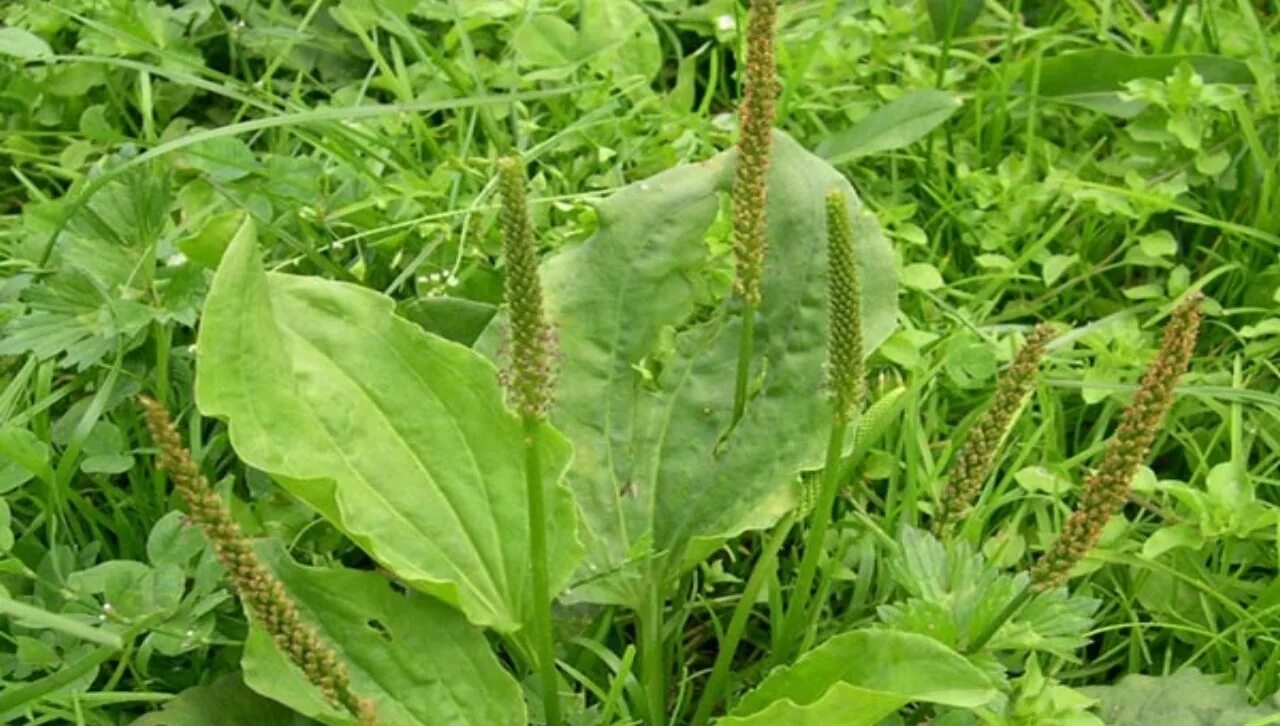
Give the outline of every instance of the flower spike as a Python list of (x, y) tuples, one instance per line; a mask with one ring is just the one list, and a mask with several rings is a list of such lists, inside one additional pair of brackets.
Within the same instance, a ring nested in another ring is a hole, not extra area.
[(159, 451), (159, 467), (168, 474), (188, 506), (190, 519), (200, 527), (229, 574), (234, 588), (257, 621), (271, 636), (276, 644), (319, 690), (332, 705), (349, 710), (361, 726), (374, 726), (376, 719), (372, 702), (358, 697), (351, 691), (348, 671), (331, 646), (301, 620), (297, 606), (280, 581), (259, 559), (227, 508), (211, 487), (191, 455), (164, 405), (150, 398), (141, 397), (144, 420)]
[(1082, 498), (1052, 545), (1035, 564), (1031, 571), (1033, 586), (1039, 590), (1049, 590), (1065, 583), (1074, 567), (1096, 545), (1107, 522), (1123, 505), (1129, 494), (1132, 480), (1147, 457), (1166, 413), (1172, 404), (1175, 385), (1189, 367), (1201, 320), (1200, 293), (1192, 293), (1174, 312), (1164, 331), (1162, 344), (1154, 360), (1147, 368), (1132, 400), (1122, 414), (1119, 426), (1106, 445), (1104, 456), (1097, 470), (1084, 484)]
[(996, 392), (990, 405), (971, 429), (952, 465), (945, 488), (940, 497), (933, 525), (934, 534), (940, 538), (948, 537), (960, 517), (978, 495), (985, 482), (989, 479), (1002, 443), (1031, 390), (1048, 342), (1052, 335), (1052, 328), (1045, 323), (1033, 329), (1009, 368), (999, 379)]
[(828, 352), (829, 356), (828, 373), (830, 380), (830, 393), (837, 417), (844, 422), (852, 420), (862, 403), (865, 375), (864, 348), (861, 322), (861, 307), (862, 287), (853, 230), (844, 193), (839, 189), (831, 189), (826, 196), (826, 215), (828, 231), (829, 295), (830, 318)]
[(740, 109), (739, 158), (732, 191), (733, 226), (737, 272), (735, 288), (749, 305), (757, 305), (761, 298), (761, 286), (767, 241), (766, 220), (766, 179), (769, 166), (776, 101), (778, 90), (774, 44), (774, 31), (777, 15), (777, 0), (754, 0), (751, 5), (747, 34), (747, 52), (743, 98)]
[(520, 162), (508, 156), (499, 162), (499, 186), (502, 198), (501, 221), (506, 267), (505, 293), (510, 319), (511, 364), (508, 373), (509, 394), (514, 408), (522, 415), (540, 420), (545, 419), (552, 398), (554, 345), (552, 329), (545, 320), (534, 232), (527, 201), (524, 177)]

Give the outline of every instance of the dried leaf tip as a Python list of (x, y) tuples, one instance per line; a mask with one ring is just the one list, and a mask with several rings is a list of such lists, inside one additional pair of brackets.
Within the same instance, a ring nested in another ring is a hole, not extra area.
[(840, 189), (831, 189), (826, 196), (826, 216), (828, 237), (829, 289), (829, 312), (828, 371), (831, 398), (837, 418), (844, 423), (852, 420), (863, 402), (865, 371), (861, 308), (862, 288), (853, 228), (845, 195)]
[(737, 273), (735, 284), (737, 291), (751, 305), (759, 304), (767, 239), (766, 222), (767, 173), (769, 167), (778, 83), (776, 73), (774, 36), (777, 14), (777, 0), (754, 0), (751, 5), (747, 31), (745, 80), (740, 113), (739, 156), (732, 193), (733, 224)]
[(361, 726), (374, 726), (376, 719), (372, 702), (358, 698), (351, 690), (347, 669), (327, 642), (301, 620), (297, 606), (279, 580), (259, 559), (227, 508), (210, 486), (186, 447), (167, 409), (160, 403), (148, 397), (140, 397), (144, 419), (159, 453), (159, 467), (168, 474), (189, 508), (189, 516), (211, 543), (220, 561), (228, 571), (233, 587), (258, 623), (270, 634), (276, 644), (334, 706), (348, 710)]
[(524, 418), (545, 419), (550, 404), (553, 385), (552, 367), (554, 344), (552, 332), (544, 317), (542, 289), (538, 275), (538, 263), (534, 231), (527, 200), (524, 174), (519, 160), (508, 157), (499, 161), (499, 186), (502, 198), (501, 222), (506, 270), (505, 293), (510, 322), (510, 365), (507, 374), (508, 390), (512, 405)]
[(1097, 544), (1106, 523), (1125, 503), (1138, 468), (1145, 462), (1164, 418), (1172, 403), (1176, 384), (1189, 367), (1201, 321), (1201, 294), (1193, 293), (1176, 309), (1164, 330), (1162, 342), (1155, 358), (1146, 370), (1131, 401), (1122, 414), (1118, 427), (1107, 443), (1101, 464), (1084, 485), (1081, 500), (1064, 525), (1056, 540), (1034, 565), (1031, 572), (1034, 588), (1048, 590), (1065, 583), (1074, 567)]
[(1051, 326), (1042, 323), (1032, 330), (1010, 366), (998, 381), (996, 392), (989, 406), (970, 430), (951, 467), (946, 485), (940, 497), (933, 527), (935, 535), (943, 539), (950, 534), (956, 522), (979, 494), (983, 485), (990, 478), (1000, 447), (1032, 388), (1048, 343), (1053, 334)]

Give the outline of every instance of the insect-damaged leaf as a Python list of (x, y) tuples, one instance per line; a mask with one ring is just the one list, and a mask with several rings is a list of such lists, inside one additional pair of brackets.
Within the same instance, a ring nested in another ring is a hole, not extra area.
[[(895, 264), (888, 243), (840, 173), (778, 132), (769, 179), (769, 245), (762, 303), (758, 311), (752, 375), (757, 384), (740, 423), (729, 426), (742, 311), (734, 300), (700, 307), (697, 280), (722, 265), (706, 238), (730, 184), (736, 154), (729, 151), (701, 164), (682, 166), (621, 189), (598, 207), (599, 229), (589, 240), (544, 262), (542, 272), (549, 314), (556, 326), (563, 357), (552, 420), (574, 443), (575, 459), (568, 478), (583, 516), (589, 563), (577, 592), (585, 599), (637, 603), (647, 575), (637, 563), (663, 556), (666, 576), (679, 569), (697, 540), (729, 536), (769, 521), (748, 522), (767, 499), (785, 490), (801, 470), (819, 466), (830, 414), (823, 394), (827, 328), (825, 193), (834, 186), (844, 190), (855, 221), (864, 283), (863, 324), (868, 352), (892, 331), (896, 311)], [(499, 322), (482, 338), (481, 346), (493, 350)]]
[[(430, 334), (394, 314), (391, 299), (359, 286), (264, 271), (251, 227), (244, 227), (225, 253), (206, 304), (199, 340), (198, 399), (202, 412), (228, 420), (233, 447), (245, 462), (266, 472), (313, 507), (404, 581), (460, 607), (473, 622), (509, 631), (518, 628), (531, 608), (531, 578), (527, 549), (527, 516), (520, 423), (504, 406), (495, 368), (473, 351)], [(579, 557), (571, 496), (562, 486), (550, 487), (552, 584), (557, 587), (565, 582)], [(550, 427), (542, 428), (546, 481), (560, 481), (569, 457), (568, 443)]]
[[(376, 573), (338, 568), (306, 567), (293, 562), (278, 543), (262, 542), (256, 548), (297, 603), (304, 619), (334, 648), (350, 673), (352, 689), (359, 698), (373, 700), (379, 723), (400, 725), (471, 724), (478, 726), (521, 726), (527, 722), (519, 685), (496, 659), (482, 633), (449, 607), (425, 595), (396, 593), (390, 582)], [(257, 691), (323, 723), (339, 726), (356, 723), (349, 713), (333, 707), (277, 647), (266, 632), (255, 626), (250, 634), (242, 661), (245, 683)]]

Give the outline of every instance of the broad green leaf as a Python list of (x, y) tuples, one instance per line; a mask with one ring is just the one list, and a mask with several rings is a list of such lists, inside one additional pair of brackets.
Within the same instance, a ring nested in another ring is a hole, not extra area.
[(1022, 468), (1014, 474), (1015, 481), (1027, 491), (1033, 493), (1043, 492), (1058, 495), (1068, 492), (1072, 486), (1071, 479), (1059, 472), (1042, 465), (1035, 465)]
[(1053, 254), (1047, 257), (1043, 262), (1041, 267), (1042, 277), (1046, 285), (1054, 285), (1070, 267), (1074, 265), (1078, 260), (1078, 256), (1074, 254), (1069, 255)]
[(194, 144), (184, 150), (183, 157), (186, 164), (193, 168), (206, 173), (215, 182), (228, 182), (237, 180), (247, 176), (258, 169), (257, 159), (244, 141), (233, 137), (209, 138)]
[[(742, 309), (733, 301), (700, 308), (698, 280), (720, 272), (727, 263), (705, 239), (731, 182), (735, 154), (729, 151), (701, 164), (682, 166), (621, 189), (598, 206), (599, 228), (590, 239), (546, 261), (541, 268), (546, 296), (563, 355), (553, 421), (574, 443), (575, 457), (568, 479), (582, 512), (590, 561), (579, 593), (583, 598), (636, 604), (645, 580), (631, 565), (656, 555), (668, 556), (666, 575), (679, 567), (692, 540), (733, 535), (750, 526), (768, 526), (755, 514), (802, 470), (819, 466), (830, 415), (822, 396), (827, 326), (824, 194), (833, 186), (844, 190), (857, 223), (864, 283), (863, 328), (869, 351), (891, 332), (896, 316), (895, 262), (887, 241), (841, 175), (784, 134), (776, 134), (768, 203), (770, 242), (753, 367), (758, 386), (739, 425), (729, 428)], [(494, 324), (480, 346), (491, 351), (501, 334)]]
[(1220, 680), (1202, 673), (1197, 668), (1187, 668), (1167, 676), (1157, 677), (1135, 674), (1125, 676), (1115, 685), (1080, 689), (1100, 702), (1097, 709), (1103, 721), (1111, 726), (1147, 726), (1154, 723), (1163, 726), (1242, 726), (1253, 723), (1262, 723), (1261, 719), (1280, 715), (1280, 699), (1273, 697), (1268, 704), (1252, 706), (1246, 693), (1238, 687), (1223, 684)]
[(491, 304), (463, 298), (439, 296), (418, 298), (402, 305), (400, 314), (418, 324), (428, 332), (465, 345), (472, 345), (497, 313), (497, 307)]
[(922, 138), (949, 118), (961, 107), (962, 103), (952, 94), (932, 89), (911, 92), (872, 112), (848, 129), (831, 135), (818, 144), (816, 153), (834, 164), (905, 147)]
[(951, 381), (961, 388), (975, 388), (984, 384), (995, 377), (998, 369), (998, 362), (990, 344), (980, 341), (958, 336), (950, 339), (945, 345), (944, 369)]
[[(474, 724), (478, 726), (522, 726), (527, 722), (519, 685), (500, 665), (483, 634), (454, 610), (425, 595), (398, 593), (387, 579), (373, 572), (344, 569), (305, 567), (292, 561), (277, 542), (265, 541), (256, 548), (298, 604), (301, 615), (334, 648), (349, 670), (353, 692), (374, 702), (380, 723), (402, 726), (445, 724)], [(242, 661), (245, 683), (256, 691), (326, 724), (354, 724), (350, 715), (331, 706), (276, 646), (269, 635), (255, 625), (249, 636)]]
[[(245, 226), (226, 251), (208, 297), (198, 343), (197, 399), (203, 412), (228, 420), (232, 445), (245, 462), (267, 473), (345, 532), (367, 552), (407, 582), (461, 608), (473, 622), (507, 631), (518, 629), (530, 607), (531, 578), (527, 550), (527, 506), (520, 421), (505, 408), (495, 368), (473, 351), (429, 334), (394, 314), (391, 299), (358, 286), (264, 271), (251, 226)], [(557, 588), (566, 581), (578, 558), (572, 498), (562, 486), (549, 487), (552, 583)], [(547, 425), (541, 431), (547, 482), (559, 482), (570, 457), (566, 440)]]
[(212, 269), (216, 269), (226, 248), (241, 228), (250, 223), (248, 213), (242, 210), (232, 210), (210, 216), (199, 229), (179, 241), (178, 246), (182, 253), (198, 264)]
[(1213, 466), (1206, 478), (1206, 488), (1211, 502), (1226, 511), (1242, 511), (1255, 501), (1255, 493), (1245, 468), (1238, 462), (1223, 462)]
[(1197, 527), (1184, 524), (1175, 524), (1162, 527), (1153, 532), (1143, 545), (1142, 556), (1154, 559), (1175, 548), (1184, 547), (1194, 549), (1200, 548), (1205, 543), (1205, 537)]
[(0, 56), (10, 56), (25, 60), (32, 60), (51, 57), (53, 52), (49, 45), (40, 37), (26, 30), (16, 27), (1, 27), (0, 32)]
[(185, 689), (159, 711), (145, 715), (133, 721), (130, 726), (244, 726), (249, 723), (258, 726), (306, 726), (315, 722), (277, 703), (259, 695), (245, 686), (240, 674), (233, 673), (224, 676), (209, 684)]
[(1188, 63), (1205, 82), (1239, 85), (1253, 85), (1255, 79), (1249, 67), (1242, 61), (1211, 55), (1132, 55), (1109, 49), (1096, 49), (1060, 55), (1045, 59), (1039, 66), (1038, 94), (1043, 97), (1088, 108), (1119, 117), (1132, 117), (1145, 108), (1146, 102), (1139, 99), (1125, 99), (1120, 94), (1128, 82), (1143, 78), (1161, 80), (1173, 74), (1181, 63)]
[(579, 59), (578, 48), (579, 44), (578, 33), (567, 21), (555, 15), (544, 13), (534, 15), (516, 29), (513, 35), (512, 45), (521, 64), (539, 67), (550, 68), (572, 64)]
[(46, 482), (51, 482), (53, 477), (48, 445), (31, 432), (25, 429), (11, 426), (0, 427), (0, 453), (3, 457), (3, 462), (0, 466), (0, 493), (4, 493), (24, 483), (34, 477)]
[(913, 634), (871, 629), (849, 632), (833, 637), (799, 659), (794, 665), (776, 670), (734, 708), (729, 716), (718, 721), (722, 726), (822, 726), (839, 723), (843, 726), (872, 726), (909, 703), (919, 701), (972, 709), (991, 700), (998, 693), (986, 675), (956, 652), (929, 637)]
[(983, 8), (983, 0), (925, 0), (926, 8), (928, 12), (935, 35), (939, 38), (954, 37), (963, 33), (977, 20)]
[(902, 272), (902, 280), (904, 285), (912, 289), (923, 291), (931, 291), (945, 287), (945, 281), (936, 267), (928, 263), (915, 263), (905, 267)]
[(582, 0), (579, 37), (580, 45), (578, 54), (591, 66), (614, 76), (639, 76), (647, 80), (652, 78), (662, 66), (662, 52), (657, 32), (647, 13), (630, 0)]

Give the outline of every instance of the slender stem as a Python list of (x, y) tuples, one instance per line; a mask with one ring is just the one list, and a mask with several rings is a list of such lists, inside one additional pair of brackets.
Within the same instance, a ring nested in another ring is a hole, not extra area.
[(794, 635), (807, 613), (809, 596), (816, 574), (826, 534), (830, 525), (839, 483), (840, 462), (845, 436), (849, 423), (836, 416), (833, 422), (827, 448), (822, 487), (818, 501), (811, 515), (810, 527), (805, 541), (804, 552), (789, 608), (784, 616), (780, 658), (785, 658), (793, 646)]
[(699, 701), (691, 726), (703, 726), (709, 720), (712, 711), (719, 702), (728, 678), (731, 665), (760, 591), (767, 579), (776, 566), (778, 552), (793, 524), (793, 518), (789, 513), (776, 526), (761, 555), (756, 562), (734, 611), (724, 636), (718, 644), (718, 653), (711, 672)]
[(962, 3), (958, 2), (952, 2), (947, 12), (946, 27), (942, 39), (943, 43), (936, 70), (936, 87), (941, 88), (945, 79), (945, 73), (951, 50), (953, 38), (960, 14)]
[(529, 540), (533, 580), (533, 613), (532, 634), (542, 695), (546, 723), (550, 726), (558, 726), (560, 722), (559, 693), (551, 621), (551, 607), (552, 595), (549, 584), (545, 500), (538, 435), (540, 422), (532, 416), (523, 416), (523, 440), (525, 452), (525, 476), (527, 484)]
[(754, 344), (755, 306), (752, 302), (744, 302), (743, 311), (743, 324), (739, 349), (734, 401), (733, 420), (735, 424), (740, 420), (745, 410), (752, 352)]
[(1183, 23), (1186, 11), (1189, 4), (1189, 0), (1180, 0), (1171, 23), (1170, 31), (1166, 37), (1161, 49), (1161, 53), (1168, 54), (1174, 51)]
[(985, 646), (1004, 624), (1016, 614), (1031, 596), (1034, 592), (1029, 584), (1021, 590), (987, 626), (979, 635), (966, 645), (962, 652), (967, 655), (977, 653)]
[[(154, 395), (156, 400), (167, 407), (169, 403), (170, 371), (170, 358), (172, 343), (172, 327), (163, 323), (156, 323), (154, 340), (155, 348), (155, 364)], [(163, 507), (166, 501), (167, 474), (162, 467), (154, 467), (152, 477), (153, 493), (158, 506)]]
[(666, 703), (665, 692), (665, 659), (663, 649), (663, 602), (662, 591), (655, 561), (650, 567), (650, 580), (646, 601), (639, 613), (639, 624), (641, 643), (642, 676), (644, 680), (648, 714), (648, 723), (652, 726), (662, 726), (665, 722)]

